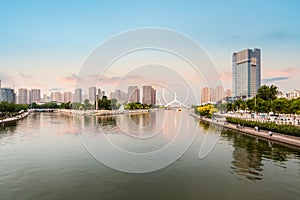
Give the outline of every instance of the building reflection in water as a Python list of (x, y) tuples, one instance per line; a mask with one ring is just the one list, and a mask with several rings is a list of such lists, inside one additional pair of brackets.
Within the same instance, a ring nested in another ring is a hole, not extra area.
[[(260, 139), (252, 137), (239, 133), (227, 130), (223, 130), (221, 136), (231, 141), (234, 148), (233, 153), (233, 159), (231, 168), (238, 174), (251, 180), (263, 180), (263, 172), (264, 168), (263, 165), (263, 161), (267, 159), (278, 163), (278, 166), (285, 168), (285, 164), (289, 154), (291, 154), (291, 149), (288, 149), (287, 147), (276, 144)], [(297, 150), (294, 151), (297, 152)]]

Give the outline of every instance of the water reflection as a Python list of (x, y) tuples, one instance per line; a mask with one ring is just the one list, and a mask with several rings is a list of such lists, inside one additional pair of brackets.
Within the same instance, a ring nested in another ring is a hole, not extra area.
[(98, 120), (99, 126), (116, 126), (116, 116), (102, 116), (97, 118), (99, 119)]
[(292, 149), (267, 141), (261, 139), (255, 138), (239, 133), (227, 130), (222, 130), (221, 136), (227, 140), (231, 140), (233, 148), (233, 159), (231, 169), (236, 173), (251, 180), (263, 180), (264, 160), (271, 160), (277, 163), (278, 166), (285, 168), (285, 164), (289, 156), (290, 155), (294, 155), (299, 156), (299, 152), (296, 148), (294, 151)]

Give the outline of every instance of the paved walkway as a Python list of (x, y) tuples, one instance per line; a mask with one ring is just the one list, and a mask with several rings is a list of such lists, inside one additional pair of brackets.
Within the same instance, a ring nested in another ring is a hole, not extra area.
[(228, 123), (224, 124), (224, 122), (218, 122), (215, 120), (200, 117), (200, 116), (193, 113), (191, 113), (192, 116), (197, 118), (201, 120), (202, 121), (218, 125), (222, 126), (225, 128), (239, 132), (245, 133), (250, 135), (254, 135), (259, 137), (268, 139), (269, 140), (273, 140), (279, 142), (296, 146), (300, 147), (300, 137), (286, 135), (284, 134), (277, 133), (271, 132), (274, 134), (271, 136), (269, 136), (268, 131), (263, 130), (255, 131), (254, 128), (248, 127), (241, 128), (237, 128), (237, 125)]
[(14, 117), (11, 117), (0, 120), (0, 124), (4, 125), (4, 124), (17, 121), (26, 117), (31, 113), (29, 112), (25, 112), (21, 114)]

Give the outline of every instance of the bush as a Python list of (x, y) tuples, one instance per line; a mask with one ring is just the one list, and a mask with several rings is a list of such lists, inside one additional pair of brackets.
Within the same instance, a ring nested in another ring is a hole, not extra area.
[(296, 136), (300, 137), (300, 127), (299, 127), (292, 125), (287, 125), (277, 124), (273, 122), (261, 122), (249, 120), (245, 120), (231, 117), (227, 117), (226, 120), (228, 123), (239, 124), (250, 127), (254, 127), (253, 128), (256, 126), (260, 129), (266, 130), (270, 131), (284, 134), (289, 135)]

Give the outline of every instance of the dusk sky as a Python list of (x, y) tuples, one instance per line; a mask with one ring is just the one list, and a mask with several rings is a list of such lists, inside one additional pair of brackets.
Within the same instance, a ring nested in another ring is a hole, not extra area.
[(64, 1), (28, 0), (24, 1), (0, 0), (0, 78), (4, 87), (13, 87), (17, 89), (21, 87), (42, 89), (42, 93), (57, 89), (65, 91), (74, 89), (74, 80), (82, 64), (92, 50), (96, 48), (99, 44), (114, 35), (127, 30), (146, 27), (160, 27), (175, 30), (187, 35), (195, 40), (205, 49), (220, 72), (226, 88), (231, 88), (231, 61), (232, 53), (247, 48), (260, 48), (262, 52), (262, 83), (275, 84), (283, 91), (289, 91), (295, 89), (299, 89), (300, 67), (299, 57), (300, 53), (300, 1), (239, 1), (153, 1)]

